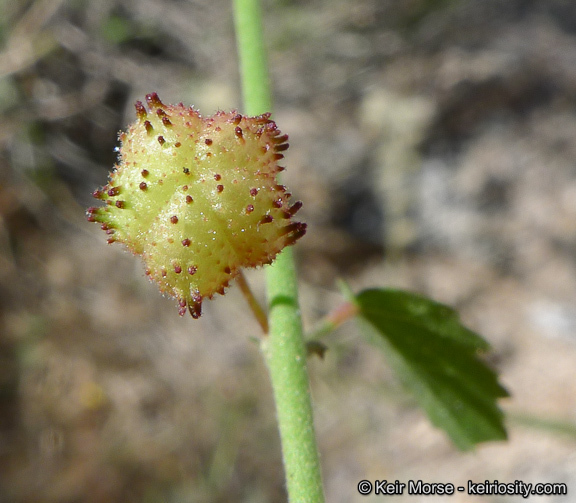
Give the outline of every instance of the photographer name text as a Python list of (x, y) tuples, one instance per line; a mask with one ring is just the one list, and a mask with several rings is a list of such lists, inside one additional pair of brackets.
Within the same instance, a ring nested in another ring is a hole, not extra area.
[(431, 483), (420, 480), (409, 480), (405, 483), (398, 481), (376, 480), (372, 481), (363, 480), (358, 483), (358, 492), (363, 495), (373, 494), (378, 495), (452, 495), (456, 493), (465, 493), (469, 495), (486, 496), (484, 495), (515, 496), (519, 495), (526, 498), (545, 495), (550, 496), (567, 494), (567, 485), (563, 483), (528, 483), (518, 480), (511, 482), (501, 482), (497, 480), (480, 482), (468, 480), (467, 485), (461, 485), (457, 486), (451, 483)]

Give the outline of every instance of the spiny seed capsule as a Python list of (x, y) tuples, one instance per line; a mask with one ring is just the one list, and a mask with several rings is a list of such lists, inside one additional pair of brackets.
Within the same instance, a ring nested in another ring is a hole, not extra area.
[[(155, 92), (146, 96), (147, 109), (140, 101), (136, 103), (136, 120), (120, 138), (119, 160), (106, 186), (94, 192), (94, 197), (105, 202), (105, 206), (88, 208), (87, 220), (98, 222), (108, 235), (108, 242), (120, 241), (131, 251), (144, 259), (148, 278), (158, 283), (161, 291), (176, 298), (181, 316), (187, 310), (195, 319), (200, 316), (203, 299), (223, 292), (242, 267), (256, 267), (270, 263), (285, 246), (293, 244), (305, 233), (306, 225), (292, 220), (302, 203), (290, 204), (286, 188), (277, 181), (276, 174), (283, 169), (276, 163), (288, 146), (288, 135), (282, 135), (268, 114), (248, 118), (236, 112), (220, 112), (204, 119), (197, 111), (182, 104), (166, 106)], [(212, 178), (217, 184), (206, 183)]]

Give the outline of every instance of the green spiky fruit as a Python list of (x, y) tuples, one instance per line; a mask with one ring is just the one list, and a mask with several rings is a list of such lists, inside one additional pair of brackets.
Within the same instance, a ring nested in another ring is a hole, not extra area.
[(178, 299), (181, 316), (188, 309), (194, 318), (200, 317), (202, 299), (223, 292), (242, 267), (255, 267), (270, 263), (285, 246), (292, 244), (305, 233), (306, 224), (292, 221), (293, 216), (301, 206), (300, 202), (289, 205), (290, 194), (277, 182), (277, 173), (283, 169), (278, 164), (288, 146), (286, 135), (282, 135), (268, 113), (255, 117), (247, 117), (235, 112), (219, 112), (205, 119), (195, 110), (183, 105), (164, 105), (155, 92), (146, 96), (148, 111), (140, 101), (136, 103), (137, 120), (120, 136), (121, 144), (119, 159), (107, 185), (93, 193), (95, 197), (106, 202), (106, 206), (88, 208), (88, 220), (101, 223), (101, 227), (108, 235), (108, 243), (117, 241), (123, 243), (135, 254), (143, 256), (146, 266), (146, 275), (159, 284), (160, 290)]

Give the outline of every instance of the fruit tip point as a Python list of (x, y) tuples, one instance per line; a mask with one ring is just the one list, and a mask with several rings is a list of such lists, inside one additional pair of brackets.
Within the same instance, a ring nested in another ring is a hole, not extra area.
[(145, 98), (147, 103), (150, 108), (158, 108), (164, 106), (157, 93), (156, 92), (152, 92), (152, 93), (147, 94)]
[(138, 100), (135, 104), (136, 113), (139, 120), (143, 120), (147, 118), (147, 113), (145, 108), (142, 102)]

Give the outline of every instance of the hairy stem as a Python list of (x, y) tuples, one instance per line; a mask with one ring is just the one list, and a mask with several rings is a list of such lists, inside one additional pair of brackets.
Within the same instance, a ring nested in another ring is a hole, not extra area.
[[(269, 305), (269, 337), (262, 341), (262, 350), (269, 369), (276, 406), (289, 501), (293, 503), (320, 503), (324, 501), (320, 466), (315, 436), (306, 359), (307, 354), (304, 342), (298, 299), (298, 293), (294, 260), (290, 249), (285, 249), (277, 258), (274, 264), (267, 268), (267, 293)], [(242, 79), (245, 112), (250, 115), (258, 115), (271, 110), (271, 97), (259, 0), (234, 0), (234, 13)]]

